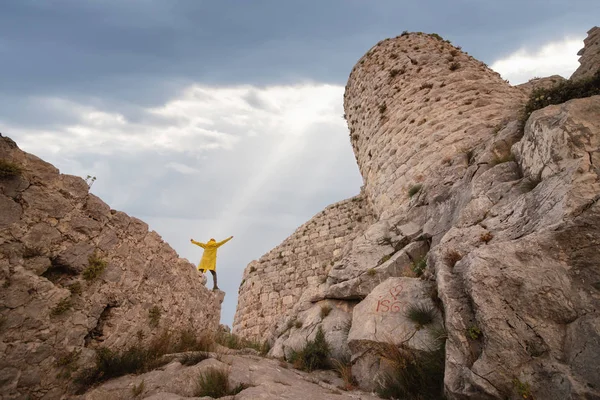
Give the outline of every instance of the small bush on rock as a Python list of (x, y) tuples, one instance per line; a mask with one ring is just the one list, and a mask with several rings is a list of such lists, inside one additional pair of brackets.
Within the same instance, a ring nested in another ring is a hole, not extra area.
[(239, 393), (250, 386), (241, 384), (233, 388), (230, 387), (229, 382), (229, 371), (213, 367), (204, 372), (202, 372), (198, 378), (194, 395), (198, 397), (209, 396), (207, 397), (217, 398), (235, 395)]
[(64, 314), (65, 312), (71, 308), (72, 304), (70, 297), (67, 297), (61, 300), (60, 300), (58, 304), (51, 310), (51, 314), (52, 316), (56, 316)]
[(310, 372), (317, 369), (326, 369), (330, 368), (330, 362), (329, 358), (330, 354), (330, 349), (321, 326), (319, 326), (314, 340), (309, 340), (301, 350), (297, 351), (293, 351), (289, 361), (293, 364), (295, 368)]
[(589, 97), (595, 95), (600, 95), (600, 68), (592, 77), (573, 81), (569, 80), (562, 81), (556, 85), (548, 89), (540, 88), (533, 90), (528, 101), (525, 105), (520, 117), (522, 125), (526, 122), (532, 112), (550, 105), (561, 104), (572, 99)]
[(478, 340), (482, 335), (480, 328), (474, 325), (471, 325), (467, 330), (467, 335), (473, 340)]
[(529, 383), (520, 381), (517, 377), (513, 380), (513, 384), (518, 394), (518, 395), (524, 399), (533, 399), (530, 388)]
[(387, 399), (430, 400), (443, 399), (443, 385), (445, 354), (444, 346), (440, 345), (438, 349), (431, 351), (416, 351), (404, 345), (396, 346), (392, 344), (388, 344), (381, 349), (381, 356), (389, 361), (392, 367), (391, 372), (384, 374), (377, 391), (380, 396)]
[(201, 338), (193, 340), (189, 339), (189, 334), (184, 331), (178, 336), (165, 332), (156, 336), (145, 346), (136, 343), (120, 353), (104, 347), (99, 348), (96, 352), (95, 366), (83, 371), (75, 378), (76, 387), (76, 393), (83, 394), (90, 386), (122, 375), (142, 373), (156, 368), (168, 361), (161, 358), (166, 354), (188, 351), (203, 351), (207, 348), (202, 345), (207, 342)]
[(332, 359), (333, 369), (339, 374), (340, 378), (344, 381), (344, 385), (343, 389), (348, 391), (353, 390), (357, 388), (358, 384), (352, 373), (352, 364), (349, 357), (342, 359)]
[(455, 71), (459, 69), (460, 67), (461, 66), (459, 62), (452, 62), (449, 66), (450, 71)]
[(325, 306), (321, 306), (321, 310), (320, 314), (322, 319), (326, 318), (330, 313), (332, 309), (332, 307), (328, 305), (323, 305)]
[(412, 197), (421, 190), (422, 186), (421, 184), (417, 184), (415, 185), (414, 185), (409, 188), (408, 195), (410, 197)]
[(97, 278), (102, 274), (107, 265), (107, 262), (103, 260), (95, 253), (88, 258), (88, 267), (84, 270), (82, 274), (84, 278), (89, 281), (95, 280)]
[(249, 340), (241, 338), (237, 335), (225, 332), (221, 332), (215, 336), (215, 342), (225, 347), (232, 349), (238, 350), (246, 348), (250, 348), (255, 350), (259, 352), (263, 356), (267, 354), (270, 349), (270, 347), (267, 341), (262, 342), (255, 340)]
[(437, 312), (434, 307), (422, 304), (418, 304), (416, 305), (410, 305), (406, 312), (406, 316), (408, 319), (416, 324), (418, 329), (422, 327), (432, 323), (434, 320)]
[(3, 178), (11, 178), (20, 175), (22, 171), (22, 169), (19, 165), (9, 162), (5, 160), (0, 160), (0, 179)]
[(422, 275), (426, 268), (427, 264), (426, 257), (413, 261), (411, 269), (419, 278)]

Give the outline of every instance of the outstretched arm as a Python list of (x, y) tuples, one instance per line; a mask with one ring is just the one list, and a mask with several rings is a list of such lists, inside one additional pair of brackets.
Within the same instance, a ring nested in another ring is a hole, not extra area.
[(233, 238), (233, 236), (230, 236), (230, 237), (222, 241), (217, 243), (217, 247), (220, 247), (221, 246)]
[(192, 239), (190, 239), (191, 243), (192, 243), (199, 246), (203, 248), (206, 248), (206, 244), (204, 243), (199, 242), (195, 241)]

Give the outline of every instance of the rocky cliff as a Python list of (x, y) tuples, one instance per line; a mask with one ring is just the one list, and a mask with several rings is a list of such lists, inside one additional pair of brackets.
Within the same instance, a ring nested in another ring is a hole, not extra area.
[[(363, 56), (352, 70), (345, 93), (344, 105), (354, 152), (364, 180), (364, 208), (369, 210), (368, 217), (344, 239), (330, 269), (302, 268), (303, 279), (288, 278), (286, 270), (308, 264), (303, 256), (284, 262), (272, 256), (296, 250), (298, 233), (269, 253), (269, 275), (252, 262), (244, 273), (257, 281), (277, 281), (283, 287), (290, 283), (298, 290), (292, 301), (277, 307), (277, 316), (248, 311), (250, 301), (258, 309), (269, 309), (269, 293), (258, 297), (244, 281), (233, 331), (243, 336), (269, 338), (273, 345), (271, 356), (289, 357), (315, 336), (321, 326), (336, 358), (351, 358), (352, 373), (364, 389), (377, 389), (385, 386), (392, 372), (422, 365), (434, 355), (441, 353), (439, 391), (454, 399), (547, 398), (597, 398), (600, 392), (600, 322), (600, 274), (598, 252), (600, 241), (600, 95), (572, 100), (540, 109), (527, 116), (521, 112), (530, 92), (537, 87), (548, 87), (563, 78), (554, 77), (513, 88), (492, 70), (437, 35), (408, 33), (380, 42)], [(576, 79), (592, 76), (598, 53), (595, 27), (586, 41)], [(301, 232), (304, 237), (316, 238), (318, 231), (309, 222)], [(252, 327), (240, 323), (252, 315)], [(357, 213), (358, 204), (348, 203)]]
[(71, 374), (93, 364), (96, 349), (103, 347), (115, 352), (148, 342), (160, 334), (192, 331), (196, 333), (217, 331), (223, 292), (211, 292), (205, 288), (193, 265), (182, 258), (142, 221), (112, 209), (89, 191), (87, 183), (79, 177), (61, 174), (55, 167), (30, 154), (21, 151), (11, 139), (1, 137), (0, 142), (0, 278), (2, 285), (0, 292), (0, 392), (3, 398), (61, 398), (72, 378)]

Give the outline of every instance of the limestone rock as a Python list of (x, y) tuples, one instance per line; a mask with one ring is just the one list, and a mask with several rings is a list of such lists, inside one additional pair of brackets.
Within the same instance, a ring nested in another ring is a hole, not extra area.
[[(79, 354), (75, 367), (80, 371), (94, 361), (94, 349), (105, 346), (117, 352), (139, 342), (144, 344), (162, 331), (178, 332), (187, 329), (200, 333), (204, 331), (214, 332), (218, 325), (224, 292), (210, 292), (196, 274), (194, 265), (182, 259), (154, 232), (149, 232), (146, 224), (123, 213), (113, 211), (98, 198), (88, 193), (88, 186), (81, 178), (60, 174), (56, 168), (34, 156), (21, 151), (12, 140), (2, 137), (0, 141), (0, 159), (19, 165), (22, 171), (17, 177), (0, 177), (0, 277), (3, 287), (0, 294), (0, 393), (7, 398), (43, 397), (60, 398), (70, 382), (62, 378), (58, 360), (70, 354)], [(156, 307), (157, 319), (155, 327), (151, 324), (149, 314), (152, 307)], [(92, 264), (98, 270), (95, 274), (90, 270)]]
[(361, 387), (371, 390), (375, 389), (379, 374), (380, 355), (376, 352), (381, 344), (402, 344), (412, 349), (427, 351), (433, 347), (430, 331), (408, 319), (407, 315), (411, 307), (417, 307), (429, 310), (434, 318), (431, 322), (431, 326), (442, 326), (441, 315), (432, 300), (433, 284), (420, 279), (403, 277), (405, 278), (390, 278), (378, 286), (361, 302), (354, 308), (352, 316), (352, 327), (348, 336), (348, 344), (352, 352), (353, 372)]
[(584, 47), (578, 52), (580, 65), (578, 69), (572, 74), (571, 79), (579, 79), (593, 76), (597, 72), (600, 67), (600, 27), (596, 26), (589, 30), (587, 38), (584, 41)]
[(82, 396), (82, 400), (127, 399), (133, 398), (132, 390), (143, 382), (143, 390), (138, 398), (160, 400), (193, 399), (208, 399), (212, 397), (194, 397), (196, 386), (199, 376), (210, 368), (216, 368), (228, 373), (229, 387), (235, 387), (241, 383), (249, 387), (234, 396), (221, 397), (221, 399), (252, 400), (261, 399), (268, 400), (293, 399), (374, 400), (379, 398), (361, 391), (346, 392), (339, 389), (334, 383), (341, 386), (342, 382), (333, 373), (314, 372), (310, 374), (291, 369), (288, 364), (275, 360), (271, 360), (253, 356), (233, 355), (219, 355), (219, 360), (210, 358), (192, 366), (182, 366), (179, 361), (175, 361), (160, 369), (136, 376), (125, 376), (105, 383)]
[(319, 327), (322, 328), (331, 351), (331, 357), (341, 360), (351, 357), (347, 342), (348, 333), (350, 328), (352, 315), (352, 308), (355, 304), (351, 302), (328, 300), (324, 300), (316, 303), (309, 309), (298, 314), (293, 320), (289, 320), (289, 327), (286, 332), (278, 337), (274, 344), (272, 349), (269, 354), (274, 357), (288, 359), (293, 350), (298, 351), (302, 349), (308, 340), (313, 340)]
[[(518, 115), (532, 89), (556, 84), (562, 77), (541, 78), (514, 88), (480, 62), (435, 35), (412, 33), (378, 43), (353, 67), (343, 100), (351, 141), (364, 182), (360, 200), (352, 201), (369, 210), (350, 236), (334, 236), (333, 260), (307, 269), (308, 257), (323, 254), (311, 247), (327, 248), (325, 225), (331, 220), (315, 218), (300, 229), (312, 244), (296, 252), (282, 246), (268, 260), (248, 265), (235, 321), (249, 321), (234, 329), (247, 336), (268, 332), (274, 355), (284, 356), (287, 348), (302, 344), (315, 328), (326, 323), (317, 318), (319, 303), (334, 300), (352, 305), (352, 324), (347, 341), (353, 358), (352, 370), (363, 388), (375, 389), (390, 366), (380, 352), (386, 340), (397, 344), (404, 338), (403, 349), (418, 352), (427, 348), (428, 329), (419, 329), (409, 320), (397, 316), (386, 323), (371, 311), (382, 307), (382, 298), (376, 298), (387, 282), (406, 281), (416, 285), (397, 306), (415, 302), (441, 308), (434, 325), (446, 328), (444, 390), (448, 399), (563, 398), (600, 398), (600, 372), (593, 360), (600, 359), (600, 278), (598, 252), (600, 245), (600, 147), (599, 96), (573, 100), (533, 112), (523, 128)], [(586, 39), (580, 68), (572, 78), (586, 77), (598, 65), (597, 28), (593, 28)], [(281, 318), (260, 315), (280, 294), (271, 295), (270, 290), (293, 290), (286, 301), (274, 303)], [(288, 275), (299, 267), (306, 273), (306, 282)], [(298, 320), (303, 324), (297, 328), (286, 324)], [(415, 269), (422, 273), (420, 280), (412, 277)], [(284, 242), (298, 244), (296, 235)], [(258, 328), (248, 320), (258, 316)], [(327, 208), (329, 218), (338, 217)]]
[(566, 80), (566, 79), (559, 75), (548, 76), (550, 77), (538, 78), (534, 78), (525, 83), (515, 86), (523, 91), (528, 97), (533, 90), (541, 88), (544, 89), (548, 89)]

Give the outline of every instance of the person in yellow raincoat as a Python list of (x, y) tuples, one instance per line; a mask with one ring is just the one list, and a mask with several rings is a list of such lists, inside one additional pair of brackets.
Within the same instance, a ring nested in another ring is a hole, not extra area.
[(216, 242), (214, 238), (211, 238), (207, 243), (197, 242), (190, 238), (190, 242), (203, 248), (204, 250), (202, 257), (197, 269), (203, 272), (210, 271), (213, 276), (213, 290), (218, 290), (217, 281), (216, 269), (217, 249), (224, 244), (233, 238), (232, 236), (220, 242)]

